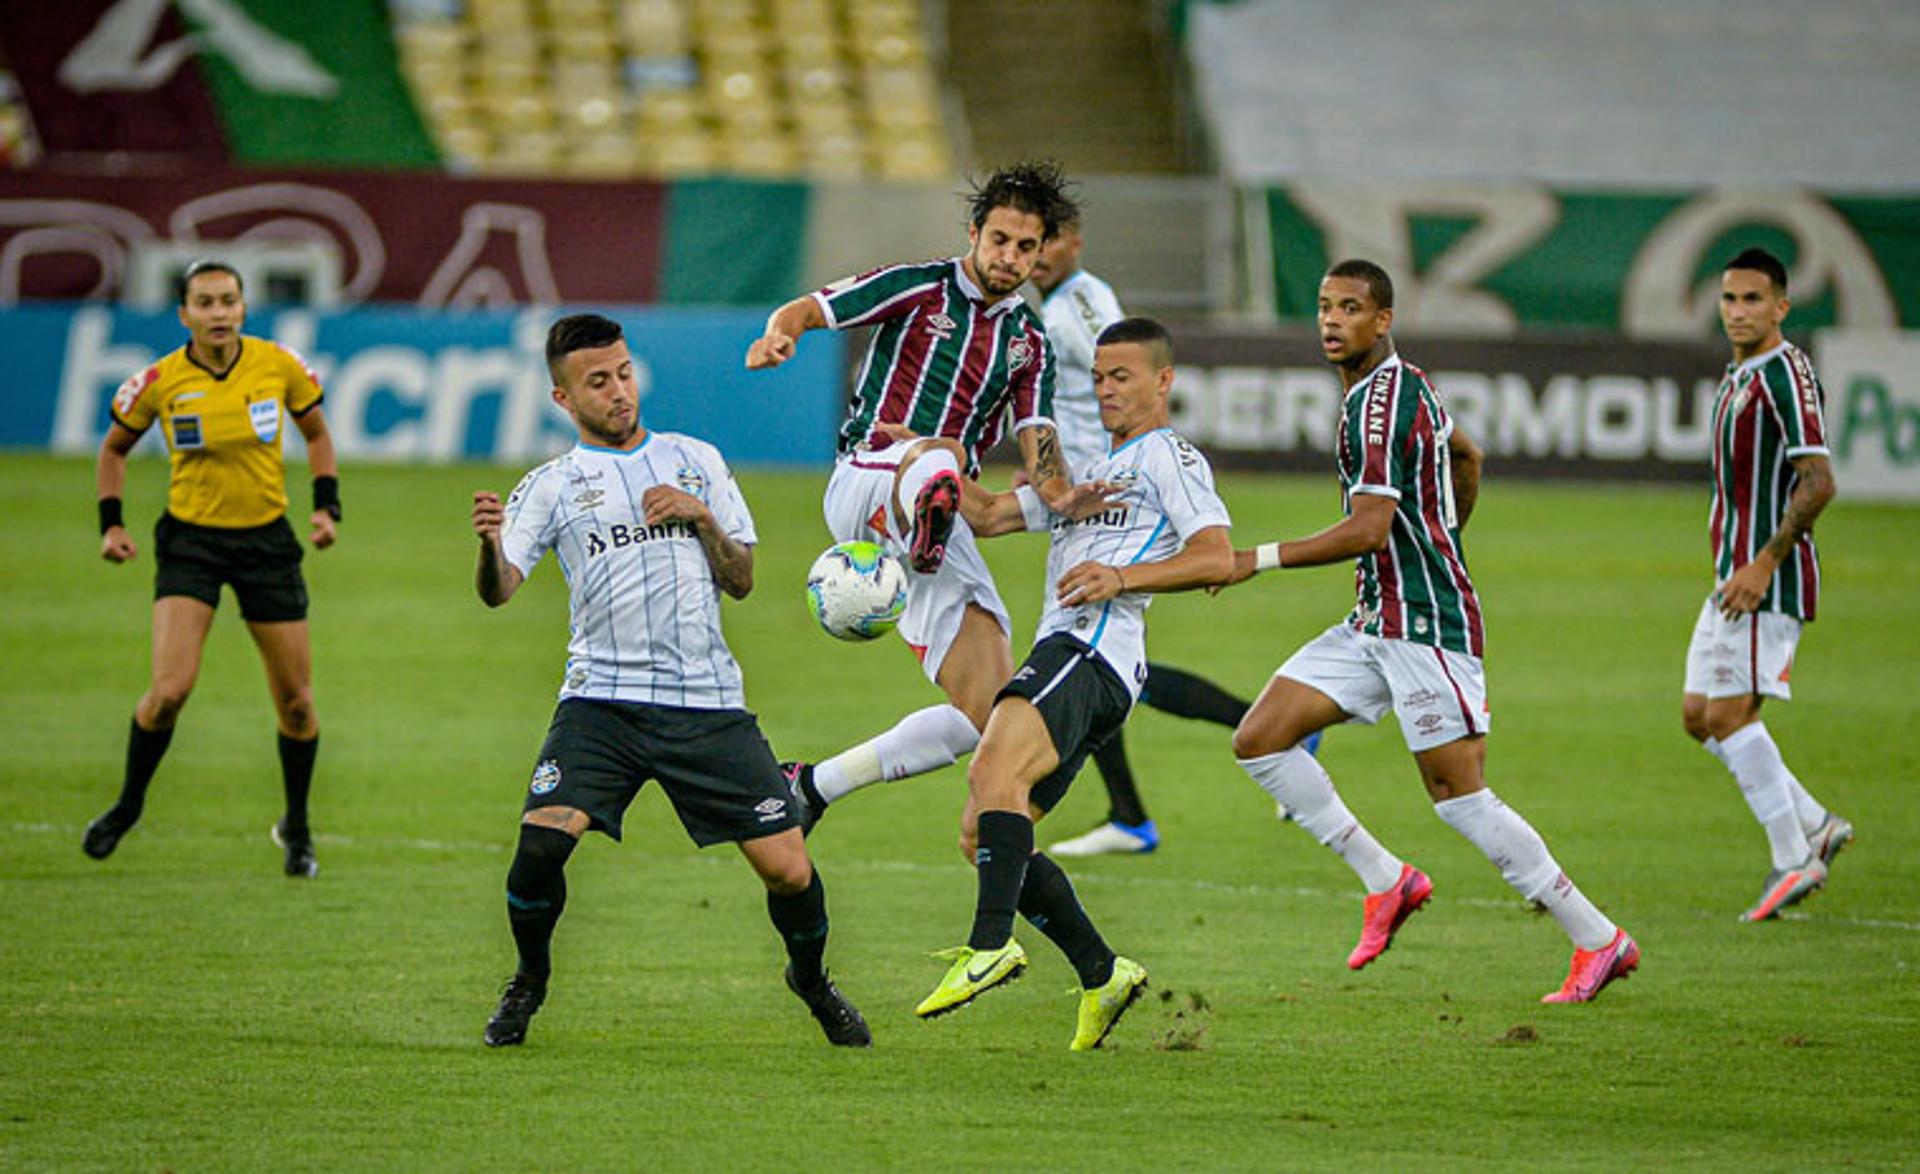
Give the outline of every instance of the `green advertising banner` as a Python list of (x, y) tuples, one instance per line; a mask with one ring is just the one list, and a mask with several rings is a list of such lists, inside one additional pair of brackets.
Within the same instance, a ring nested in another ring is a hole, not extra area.
[(1394, 277), (1399, 323), (1424, 332), (1509, 335), (1528, 329), (1586, 330), (1674, 340), (1710, 338), (1717, 333), (1717, 280), (1721, 265), (1744, 247), (1759, 245), (1775, 251), (1790, 266), (1793, 326), (1881, 330), (1920, 328), (1920, 197), (1833, 197), (1801, 189), (1714, 189), (1689, 192), (1599, 192), (1520, 184), (1360, 184), (1303, 182), (1255, 190), (1268, 242), (1255, 241), (1252, 272), (1269, 275), (1272, 311), (1283, 321), (1312, 320), (1320, 275), (1330, 263), (1359, 255), (1383, 264)]
[(233, 160), (247, 164), (438, 168), (439, 156), (400, 75), (391, 33), (381, 0), (245, 0), (181, 5), (182, 15), (200, 38), (199, 64), (215, 102)]

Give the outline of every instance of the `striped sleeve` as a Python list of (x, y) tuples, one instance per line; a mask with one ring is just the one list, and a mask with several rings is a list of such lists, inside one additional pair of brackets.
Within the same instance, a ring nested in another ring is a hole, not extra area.
[(1823, 392), (1810, 361), (1804, 352), (1789, 345), (1782, 354), (1765, 365), (1762, 372), (1762, 383), (1773, 414), (1781, 427), (1785, 444), (1785, 454), (1789, 459), (1805, 455), (1825, 455), (1829, 453), (1822, 409)]
[(1382, 369), (1372, 377), (1360, 406), (1361, 458), (1360, 474), (1351, 488), (1350, 493), (1373, 494), (1398, 500), (1401, 496), (1402, 455), (1405, 451), (1407, 421), (1403, 420), (1402, 401), (1402, 396), (1403, 369), (1397, 364)]
[(545, 553), (552, 548), (557, 534), (558, 488), (563, 479), (555, 474), (558, 463), (557, 459), (538, 467), (527, 474), (507, 498), (501, 539), (504, 556), (524, 577), (528, 577)]
[(1159, 495), (1161, 511), (1183, 543), (1202, 530), (1214, 527), (1231, 527), (1231, 519), (1226, 506), (1218, 495), (1210, 465), (1204, 456), (1186, 440), (1171, 432), (1163, 432), (1158, 449), (1154, 481)]
[(1010, 372), (1010, 384), (1015, 432), (1037, 424), (1051, 424), (1056, 377), (1056, 355), (1045, 331), (1029, 316), (1022, 325), (1022, 334), (1009, 348), (1009, 366), (1013, 367), (1022, 342), (1029, 357)]
[(944, 285), (952, 262), (944, 262), (889, 266), (837, 281), (815, 292), (813, 296), (821, 308), (830, 329), (847, 329), (904, 315), (919, 298)]

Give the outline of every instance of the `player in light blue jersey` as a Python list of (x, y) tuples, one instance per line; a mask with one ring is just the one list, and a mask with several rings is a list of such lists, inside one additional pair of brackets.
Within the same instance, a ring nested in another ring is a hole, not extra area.
[(520, 963), (483, 1035), (488, 1046), (520, 1045), (548, 987), (551, 939), (566, 899), (564, 868), (581, 835), (592, 828), (619, 840), (624, 812), (648, 779), (658, 779), (691, 838), (700, 846), (734, 841), (767, 888), (769, 914), (789, 953), (786, 980), (836, 1046), (868, 1046), (872, 1037), (861, 1015), (828, 978), (823, 963), (828, 927), (823, 886), (808, 856), (781, 771), (745, 702), (740, 671), (721, 633), (719, 596), (742, 598), (752, 590), (755, 531), (747, 505), (716, 448), (685, 435), (649, 432), (641, 423), (632, 361), (618, 323), (590, 314), (562, 318), (551, 327), (546, 347), (555, 401), (575, 419), (580, 443), (527, 475), (504, 503), (492, 492), (475, 492), (472, 524), (479, 539), (477, 592), (491, 608), (506, 603), (547, 551), (555, 554), (568, 581), (572, 625), (560, 701), (531, 774), (516, 854), (507, 876), (506, 898)]
[[(1042, 247), (1030, 279), (1042, 295), (1041, 314), (1056, 357), (1054, 417), (1067, 470), (1079, 480), (1089, 466), (1107, 458), (1111, 437), (1102, 420), (1092, 380), (1096, 342), (1102, 331), (1125, 316), (1111, 285), (1080, 265), (1084, 241), (1077, 213)], [(1121, 732), (1103, 743), (1092, 752), (1109, 799), (1107, 818), (1083, 834), (1049, 845), (1051, 854), (1067, 857), (1150, 853), (1160, 845), (1160, 834), (1138, 791)], [(1141, 703), (1182, 718), (1210, 721), (1231, 729), (1239, 724), (1252, 703), (1195, 674), (1154, 661), (1139, 695)], [(1304, 744), (1310, 753), (1318, 750), (1318, 731)]]
[(1119, 732), (1146, 678), (1145, 615), (1153, 594), (1224, 584), (1233, 571), (1228, 512), (1216, 493), (1205, 456), (1167, 428), (1168, 396), (1173, 380), (1171, 340), (1158, 322), (1136, 318), (1115, 323), (1100, 334), (1092, 368), (1101, 417), (1111, 436), (1111, 451), (1085, 469), (1086, 484), (1105, 487), (1105, 507), (1079, 519), (1052, 513), (1029, 486), (996, 496), (971, 488), (961, 505), (977, 534), (992, 535), (1020, 529), (1050, 528), (1049, 599), (1032, 652), (998, 696), (969, 769), (969, 798), (962, 820), (962, 847), (977, 868), (978, 896), (969, 944), (946, 952), (953, 966), (915, 1012), (925, 1018), (951, 1011), (1024, 970), (1027, 956), (1011, 932), (1016, 910), (1058, 946), (1074, 966), (1083, 987), (1073, 1051), (1098, 1047), (1147, 983), (1144, 966), (1116, 955), (1100, 936), (1060, 867), (1034, 847), (1034, 824), (1059, 803), (1089, 752)]

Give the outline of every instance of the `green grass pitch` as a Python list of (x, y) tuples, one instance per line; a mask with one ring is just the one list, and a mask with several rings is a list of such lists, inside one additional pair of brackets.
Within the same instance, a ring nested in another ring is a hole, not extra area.
[[(780, 981), (782, 957), (755, 880), (730, 848), (695, 853), (656, 790), (637, 802), (623, 846), (595, 837), (574, 857), (551, 997), (522, 1049), (487, 1051), (479, 1033), (513, 961), (501, 894), (521, 798), (558, 682), (567, 622), (559, 572), (548, 564), (510, 607), (491, 613), (473, 597), (469, 491), (510, 488), (520, 469), (349, 467), (342, 543), (309, 559), (322, 748), (314, 804), (322, 874), (311, 884), (286, 879), (265, 833), (280, 805), (272, 719), (257, 661), (229, 597), (142, 825), (104, 865), (82, 857), (80, 831), (115, 793), (129, 712), (147, 674), (151, 522), (164, 492), (161, 462), (137, 461), (128, 496), (143, 557), (117, 569), (97, 559), (90, 461), (0, 455), (0, 1170), (914, 1170), (1012, 1165), (1067, 1170), (1912, 1168), (1920, 1074), (1920, 702), (1920, 511), (1837, 501), (1820, 527), (1827, 576), (1822, 616), (1803, 640), (1794, 703), (1766, 709), (1790, 765), (1860, 831), (1826, 891), (1774, 925), (1738, 925), (1767, 868), (1765, 841), (1723, 769), (1684, 737), (1677, 722), (1683, 650), (1706, 583), (1705, 489), (1602, 489), (1489, 480), (1467, 540), (1490, 620), (1491, 784), (1540, 829), (1571, 876), (1644, 945), (1642, 971), (1589, 1007), (1541, 1007), (1569, 958), (1557, 927), (1523, 907), (1479, 854), (1432, 816), (1395, 728), (1332, 730), (1323, 757), (1350, 804), (1389, 845), (1433, 875), (1437, 894), (1385, 958), (1358, 976), (1344, 970), (1362, 902), (1346, 868), (1288, 824), (1233, 764), (1225, 730), (1140, 712), (1128, 745), (1165, 846), (1151, 857), (1068, 862), (1081, 895), (1116, 948), (1146, 963), (1154, 986), (1101, 1053), (1072, 1055), (1072, 971), (1030, 926), (1028, 979), (933, 1024), (910, 1012), (943, 971), (926, 953), (964, 940), (975, 890), (954, 843), (962, 770), (867, 791), (833, 811), (812, 839), (833, 911), (829, 965), (877, 1035), (869, 1054), (832, 1051)], [(898, 640), (843, 646), (810, 628), (801, 579), (826, 538), (816, 510), (823, 473), (743, 476), (762, 536), (754, 596), (728, 608), (728, 629), (766, 733), (783, 756), (821, 757), (936, 699)], [(1221, 597), (1166, 597), (1150, 613), (1153, 655), (1252, 693), (1291, 649), (1345, 613), (1350, 572), (1271, 574)], [(1321, 527), (1338, 507), (1328, 478), (1222, 477), (1242, 545)], [(1042, 540), (1017, 536), (988, 544), (1024, 650), (1039, 604)], [(1039, 831), (1042, 843), (1086, 830), (1105, 809), (1092, 771)]]

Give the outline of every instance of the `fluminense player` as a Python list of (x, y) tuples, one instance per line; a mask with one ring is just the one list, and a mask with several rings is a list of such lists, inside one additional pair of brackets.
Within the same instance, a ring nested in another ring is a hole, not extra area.
[(1852, 824), (1822, 807), (1787, 767), (1759, 713), (1765, 696), (1791, 699), (1790, 672), (1803, 625), (1815, 619), (1821, 573), (1811, 528), (1836, 491), (1822, 417), (1823, 392), (1807, 354), (1783, 339), (1781, 328), (1790, 308), (1786, 269), (1775, 256), (1757, 247), (1734, 257), (1722, 274), (1720, 314), (1733, 359), (1718, 389), (1711, 421), (1713, 494), (1709, 523), (1716, 588), (1700, 609), (1688, 652), (1683, 701), (1684, 728), (1728, 768), (1769, 840), (1772, 864), (1758, 901), (1741, 916), (1750, 923), (1770, 919), (1824, 885), (1832, 858), (1853, 838)]
[(476, 590), (491, 608), (506, 603), (548, 550), (554, 552), (569, 585), (571, 625), (561, 696), (534, 766), (506, 888), (508, 915), (520, 960), (483, 1035), (488, 1046), (520, 1045), (548, 990), (551, 938), (566, 901), (565, 863), (588, 829), (620, 839), (624, 812), (647, 781), (657, 777), (691, 839), (700, 846), (734, 841), (766, 888), (768, 912), (789, 954), (785, 977), (834, 1045), (868, 1047), (872, 1037), (862, 1017), (829, 979), (823, 966), (828, 924), (823, 885), (808, 856), (782, 773), (745, 702), (741, 672), (721, 633), (720, 594), (742, 599), (752, 590), (755, 531), (748, 508), (718, 450), (687, 435), (650, 432), (641, 423), (632, 361), (619, 324), (593, 314), (564, 317), (552, 325), (545, 345), (555, 401), (573, 416), (580, 440), (573, 449), (527, 474), (503, 505), (493, 492), (475, 492), (471, 523), (479, 539)]
[(133, 712), (120, 793), (115, 804), (87, 827), (82, 848), (93, 859), (106, 859), (143, 814), (147, 791), (194, 685), (223, 584), (230, 586), (263, 663), (276, 714), (285, 808), (271, 830), (289, 876), (311, 879), (318, 870), (309, 823), (309, 798), (320, 732), (313, 696), (307, 589), (301, 572), (302, 548), (289, 522), (282, 439), (289, 418), (305, 438), (313, 478), (309, 541), (318, 551), (334, 544), (341, 512), (335, 452), (321, 406), (324, 391), (304, 359), (271, 341), (244, 335), (245, 305), (240, 274), (222, 261), (191, 264), (179, 281), (179, 317), (190, 342), (129, 379), (115, 394), (97, 469), (102, 557), (116, 564), (134, 559), (138, 549), (124, 526), (121, 495), (129, 452), (156, 422), (169, 448), (171, 469), (167, 505), (154, 528), (155, 573), (151, 682)]
[[(1043, 245), (1031, 279), (1042, 295), (1041, 312), (1056, 355), (1057, 380), (1054, 415), (1067, 468), (1076, 479), (1108, 454), (1110, 435), (1102, 423), (1093, 383), (1093, 361), (1099, 333), (1124, 316), (1111, 285), (1081, 265), (1084, 237), (1077, 216), (1063, 224), (1057, 236)], [(1110, 801), (1106, 820), (1086, 833), (1051, 845), (1052, 854), (1069, 857), (1116, 853), (1149, 853), (1159, 847), (1160, 835), (1139, 794), (1125, 748), (1124, 732), (1119, 732), (1092, 751)], [(1229, 727), (1237, 726), (1250, 704), (1197, 675), (1156, 662), (1150, 663), (1139, 701), (1176, 716), (1210, 721)], [(1318, 745), (1318, 733), (1307, 743), (1310, 752)]]
[(1261, 571), (1356, 561), (1357, 604), (1349, 616), (1300, 649), (1280, 667), (1234, 735), (1234, 752), (1251, 778), (1291, 812), (1292, 819), (1352, 867), (1367, 889), (1361, 936), (1347, 964), (1360, 970), (1388, 948), (1398, 927), (1430, 898), (1429, 877), (1384, 848), (1347, 809), (1322, 766), (1298, 745), (1312, 732), (1349, 719), (1371, 724), (1393, 711), (1439, 817), (1482, 851), (1523, 898), (1546, 907), (1576, 948), (1566, 980), (1542, 1002), (1585, 1002), (1638, 966), (1640, 948), (1571, 883), (1536, 831), (1484, 784), (1484, 763), (1490, 715), (1483, 676), (1484, 634), (1481, 604), (1468, 573), (1461, 536), (1478, 496), (1480, 451), (1455, 425), (1424, 373), (1399, 359), (1390, 335), (1394, 292), (1387, 272), (1367, 260), (1348, 260), (1329, 269), (1319, 288), (1318, 319), (1324, 355), (1336, 366), (1345, 391), (1337, 437), (1337, 461), (1346, 517), (1310, 537), (1236, 551), (1235, 583)]
[(964, 508), (980, 535), (1050, 528), (1049, 599), (1031, 653), (999, 694), (968, 773), (969, 796), (962, 820), (962, 847), (977, 869), (977, 905), (968, 943), (941, 954), (953, 963), (939, 985), (915, 1009), (922, 1018), (946, 1013), (1020, 974), (1028, 962), (1012, 931), (1016, 910), (1058, 946), (1075, 968), (1082, 990), (1072, 1050), (1097, 1048), (1147, 983), (1145, 967), (1114, 952), (1101, 937), (1059, 866), (1035, 849), (1034, 824), (1060, 802), (1090, 750), (1121, 728), (1146, 677), (1145, 614), (1152, 594), (1223, 584), (1233, 568), (1228, 512), (1215, 491), (1206, 458), (1167, 427), (1168, 395), (1174, 378), (1171, 342), (1163, 326), (1138, 317), (1115, 323), (1101, 333), (1092, 371), (1102, 421), (1113, 439), (1110, 453), (1086, 467), (1087, 481), (1111, 494), (1105, 508), (1078, 520), (1051, 513), (1030, 486), (995, 496), (970, 488)]
[[(1009, 615), (959, 508), (963, 481), (977, 477), (981, 456), (999, 440), (1010, 420), (1032, 485), (1045, 501), (1064, 507), (1071, 489), (1051, 415), (1056, 363), (1043, 326), (1016, 291), (1029, 277), (1041, 249), (1076, 212), (1057, 167), (1025, 163), (998, 171), (977, 187), (969, 201), (968, 251), (960, 257), (887, 267), (834, 283), (779, 307), (745, 357), (748, 369), (774, 368), (792, 356), (801, 334), (813, 329), (875, 328), (839, 441), (840, 455), (826, 489), (823, 511), (835, 541), (874, 540), (902, 555), (909, 569), (909, 598), (898, 629), (949, 702), (915, 711), (886, 732), (816, 765), (792, 764), (791, 775), (806, 827), (830, 803), (859, 788), (929, 772), (973, 751), (998, 690), (1012, 673)], [(896, 442), (889, 426), (958, 442), (960, 456), (949, 446)]]

